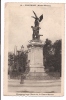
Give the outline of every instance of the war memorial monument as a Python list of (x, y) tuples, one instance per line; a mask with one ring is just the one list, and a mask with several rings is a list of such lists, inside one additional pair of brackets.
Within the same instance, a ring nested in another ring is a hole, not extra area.
[(39, 30), (41, 29), (39, 26), (39, 25), (43, 18), (43, 14), (38, 18), (35, 12), (33, 10), (33, 12), (35, 16), (36, 17), (33, 16), (31, 17), (35, 19), (34, 24), (34, 26), (31, 26), (33, 32), (32, 36), (32, 40), (30, 40), (27, 46), (28, 48), (28, 54), (29, 68), (29, 72), (26, 76), (27, 79), (42, 79), (43, 78), (45, 73), (44, 72), (43, 59), (43, 44), (41, 40), (40, 41), (40, 36), (43, 36), (39, 34)]

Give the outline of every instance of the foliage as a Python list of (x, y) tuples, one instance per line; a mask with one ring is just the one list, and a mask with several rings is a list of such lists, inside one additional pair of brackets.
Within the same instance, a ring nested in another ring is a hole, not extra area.
[(60, 77), (61, 75), (61, 40), (58, 40), (56, 41), (52, 44), (51, 40), (46, 39), (45, 43), (44, 44), (43, 50), (44, 60), (44, 65), (46, 70), (57, 72), (60, 72)]
[[(43, 51), (43, 58), (44, 56), (43, 60), (46, 72), (48, 70), (50, 72), (55, 72), (53, 73), (58, 72), (59, 72), (61, 77), (61, 51), (62, 53), (61, 48), (61, 40), (56, 40), (53, 44), (51, 40), (47, 39), (46, 40), (44, 44)], [(28, 71), (29, 68), (25, 66), (28, 66), (27, 61), (27, 51), (26, 53), (25, 51), (20, 53), (17, 55), (12, 54), (14, 53), (9, 53), (8, 56), (8, 61), (9, 71), (13, 72), (11, 74), (15, 73), (15, 75), (21, 74), (22, 73), (26, 73), (24, 72)]]
[(11, 73), (9, 73), (12, 77), (14, 74), (14, 76), (18, 75), (17, 76), (22, 73), (24, 73), (26, 69), (27, 59), (27, 53), (23, 52), (19, 53), (21, 54), (15, 55), (11, 53), (10, 53), (8, 57), (9, 61), (8, 59), (9, 72)]

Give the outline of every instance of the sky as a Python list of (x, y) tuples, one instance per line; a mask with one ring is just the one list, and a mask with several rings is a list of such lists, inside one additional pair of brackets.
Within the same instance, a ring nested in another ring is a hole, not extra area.
[[(24, 4), (20, 3), (10, 3), (8, 4), (7, 2), (6, 7), (6, 14), (8, 14), (8, 16), (6, 18), (7, 22), (6, 20), (6, 24), (8, 24), (8, 32), (7, 30), (8, 34), (8, 51), (14, 52), (14, 48), (16, 44), (18, 50), (20, 49), (23, 44), (26, 50), (27, 48), (28, 41), (32, 39), (32, 32), (33, 34), (31, 27), (32, 26), (34, 25), (34, 19), (30, 16), (34, 16), (33, 12), (31, 11), (35, 11), (38, 17), (43, 14), (43, 19), (40, 23), (40, 26), (41, 28), (39, 33), (43, 35), (41, 38), (42, 41), (44, 41), (48, 38), (49, 39), (53, 42), (55, 42), (57, 40), (62, 38), (62, 33), (63, 35), (62, 31), (63, 19), (63, 12), (62, 7), (54, 5), (48, 6), (23, 6)], [(20, 6), (21, 4), (22, 6)]]

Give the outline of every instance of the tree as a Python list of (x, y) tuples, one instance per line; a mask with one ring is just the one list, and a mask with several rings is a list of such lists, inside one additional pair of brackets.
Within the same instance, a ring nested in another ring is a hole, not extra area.
[(8, 75), (13, 68), (14, 61), (14, 57), (13, 53), (9, 52), (8, 55)]
[(60, 76), (61, 74), (61, 40), (57, 40), (54, 44), (53, 46), (55, 50), (54, 59), (55, 57), (55, 63), (54, 67), (55, 71), (56, 71), (60, 72)]
[(21, 69), (21, 72), (24, 73), (26, 69), (26, 65), (27, 57), (26, 53), (22, 52), (19, 57), (18, 62), (20, 66), (19, 69)]
[(52, 44), (51, 40), (46, 39), (45, 43), (44, 44), (43, 51), (44, 59), (44, 63), (45, 69), (48, 69), (50, 71), (59, 72), (61, 77), (61, 40), (56, 40), (54, 44)]
[[(8, 63), (9, 61), (8, 66), (9, 64), (10, 77), (13, 78), (19, 76), (20, 74), (25, 72), (26, 68), (27, 60), (27, 56), (26, 52), (22, 52), (18, 55), (15, 55), (11, 53), (9, 53), (8, 58)], [(10, 69), (11, 67), (11, 71)]]
[(52, 44), (51, 40), (47, 39), (46, 40), (44, 44), (43, 51), (44, 59), (44, 63), (45, 69), (49, 69), (50, 68), (52, 63), (51, 62), (51, 56), (52, 58), (51, 52)]

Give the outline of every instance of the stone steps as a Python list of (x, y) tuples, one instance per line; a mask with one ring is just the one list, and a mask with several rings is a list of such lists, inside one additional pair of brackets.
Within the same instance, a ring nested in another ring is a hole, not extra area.
[(24, 80), (22, 84), (20, 84), (20, 81), (22, 80), (16, 80), (10, 79), (8, 82), (8, 90), (11, 92), (16, 92), (14, 91), (18, 92), (16, 91), (21, 92), (25, 93), (24, 92), (29, 93), (33, 92), (31, 93), (37, 92), (41, 92), (39, 93), (44, 92), (42, 93), (46, 92), (44, 93), (48, 92), (46, 93), (51, 92), (49, 93), (54, 92), (56, 93), (57, 91), (59, 93), (61, 90), (61, 79), (57, 80)]
[(58, 77), (54, 77), (46, 75), (47, 76), (26, 76), (26, 78), (24, 79), (29, 80), (52, 80), (50, 79), (55, 80), (60, 78)]
[(9, 86), (12, 87), (48, 87), (52, 86), (50, 87), (57, 86), (61, 86), (61, 81), (59, 80), (42, 80), (44, 81), (40, 80), (25, 80), (20, 83), (19, 79), (18, 81), (9, 81)]
[(24, 80), (23, 84), (21, 85), (26, 86), (36, 86), (34, 87), (38, 86), (42, 87), (43, 86), (52, 86), (61, 85), (61, 81), (59, 80), (48, 80), (50, 81), (46, 80), (47, 81), (43, 80), (44, 81), (40, 80)]

